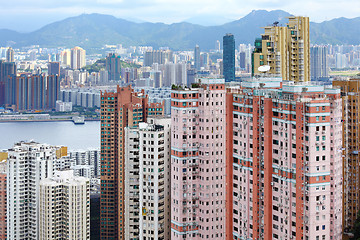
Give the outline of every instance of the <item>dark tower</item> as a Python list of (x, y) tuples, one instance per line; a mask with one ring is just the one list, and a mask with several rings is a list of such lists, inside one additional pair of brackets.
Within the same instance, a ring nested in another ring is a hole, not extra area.
[(235, 40), (233, 35), (231, 34), (226, 34), (223, 38), (223, 73), (225, 80), (225, 82), (228, 82), (235, 81)]

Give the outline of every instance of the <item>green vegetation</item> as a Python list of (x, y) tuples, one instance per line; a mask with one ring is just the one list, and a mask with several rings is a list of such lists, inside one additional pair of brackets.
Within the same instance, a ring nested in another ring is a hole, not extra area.
[(90, 65), (88, 65), (82, 68), (84, 70), (88, 71), (90, 73), (95, 72), (99, 72), (101, 70), (105, 69), (105, 59), (101, 59), (97, 60), (94, 64)]
[(353, 227), (352, 232), (354, 235), (355, 236), (350, 239), (356, 240), (360, 240), (360, 210), (357, 214), (357, 218), (355, 222)]
[(99, 112), (96, 111), (100, 108), (92, 107), (94, 108), (87, 108), (80, 106), (73, 106), (73, 112), (78, 112), (78, 113), (86, 118), (98, 118), (99, 116)]
[(198, 83), (192, 83), (191, 87), (194, 88), (199, 88), (200, 86), (200, 84)]
[(183, 90), (185, 89), (181, 86), (173, 84), (171, 88), (173, 90)]
[[(98, 72), (105, 69), (106, 65), (106, 59), (104, 58), (105, 59), (101, 59), (97, 60), (94, 64), (90, 65), (88, 65), (82, 68), (83, 70), (87, 70), (90, 73), (94, 72)], [(134, 63), (130, 63), (120, 60), (121, 62), (121, 68), (140, 68), (141, 66)]]

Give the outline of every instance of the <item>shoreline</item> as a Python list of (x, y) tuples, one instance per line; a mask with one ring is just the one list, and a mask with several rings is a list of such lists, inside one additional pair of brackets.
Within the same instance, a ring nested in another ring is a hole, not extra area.
[[(71, 119), (47, 119), (45, 120), (0, 120), (0, 123), (19, 122), (73, 122), (73, 120)], [(85, 119), (85, 124), (86, 122), (87, 121), (100, 121), (100, 119)]]

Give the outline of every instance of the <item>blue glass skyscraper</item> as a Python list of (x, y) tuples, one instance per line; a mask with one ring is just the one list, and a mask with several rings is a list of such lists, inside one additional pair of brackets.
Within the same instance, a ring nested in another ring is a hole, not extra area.
[(194, 50), (194, 67), (196, 70), (200, 70), (201, 66), (200, 59), (200, 49), (198, 45), (197, 44)]
[(231, 34), (226, 34), (223, 38), (223, 73), (225, 80), (225, 82), (228, 82), (235, 81), (235, 40), (233, 35)]

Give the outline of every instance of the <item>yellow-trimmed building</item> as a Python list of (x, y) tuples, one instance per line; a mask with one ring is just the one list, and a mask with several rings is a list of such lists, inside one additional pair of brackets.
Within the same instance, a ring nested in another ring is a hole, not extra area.
[(264, 27), (265, 33), (259, 38), (255, 40), (255, 47), (252, 58), (252, 72), (254, 76), (260, 74), (258, 67), (265, 65), (269, 65), (270, 69), (267, 73), (282, 77), (282, 79), (297, 82), (310, 81), (310, 50), (309, 27), (309, 18), (297, 16), (298, 17), (288, 17), (289, 21), (287, 26), (278, 26), (277, 21), (271, 26)]

